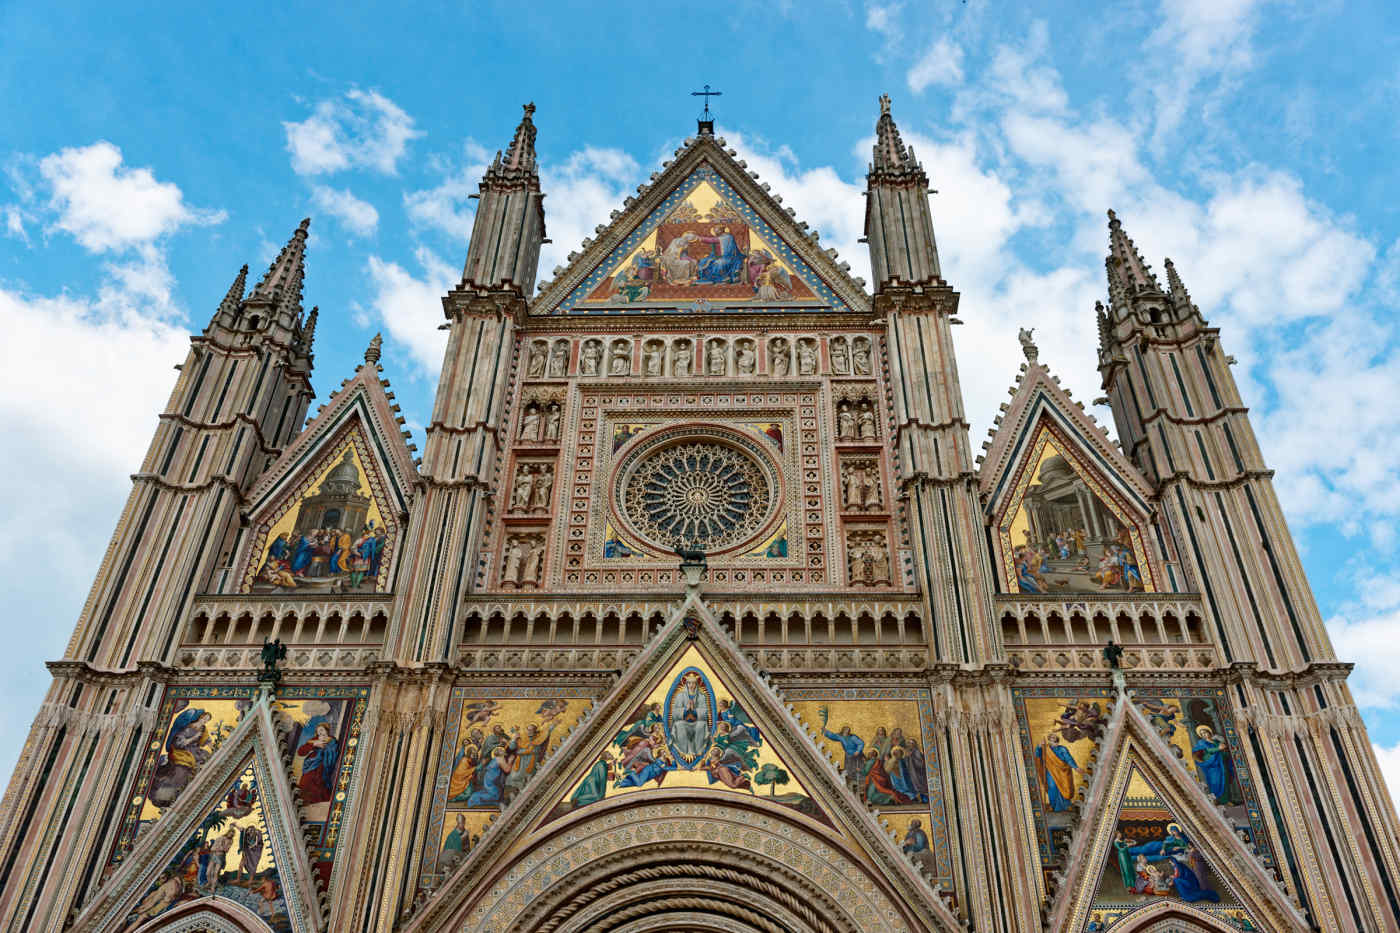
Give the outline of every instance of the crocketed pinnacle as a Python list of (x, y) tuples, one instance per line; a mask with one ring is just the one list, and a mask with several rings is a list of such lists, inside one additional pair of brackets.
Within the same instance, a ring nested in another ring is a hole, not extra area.
[(220, 303), (218, 310), (221, 314), (226, 314), (232, 316), (236, 315), (244, 297), (247, 277), (249, 269), (248, 265), (244, 264), (236, 276), (228, 291)]
[(523, 106), (524, 113), (504, 157), (498, 152), (484, 179), (484, 184), (499, 181), (518, 183), (524, 181), (538, 185), (538, 179), (535, 146), (537, 131), (532, 119), (536, 107), (532, 102)]
[(318, 306), (313, 306), (304, 323), (301, 335), (301, 346), (304, 353), (309, 356), (313, 351), (314, 338), (319, 312)]
[(881, 112), (876, 127), (877, 139), (874, 147), (871, 174), (888, 175), (921, 175), (922, 171), (911, 148), (906, 148), (891, 114), (891, 100), (887, 94), (882, 94), (879, 100)]
[(304, 273), (305, 247), (310, 220), (309, 216), (303, 220), (249, 297), (248, 301), (262, 301), (276, 306), (294, 316), (300, 316)]
[(1126, 235), (1114, 211), (1108, 210), (1110, 251), (1106, 259), (1106, 265), (1110, 297), (1115, 306), (1119, 306), (1133, 296), (1145, 291), (1162, 292), (1159, 283), (1137, 250), (1132, 240)]
[(1189, 309), (1192, 305), (1191, 298), (1171, 259), (1167, 257), (1165, 264), (1169, 292), (1174, 304), (1179, 307)]
[(365, 352), (364, 357), (366, 363), (372, 365), (377, 364), (381, 357), (382, 335), (377, 332), (370, 342)]

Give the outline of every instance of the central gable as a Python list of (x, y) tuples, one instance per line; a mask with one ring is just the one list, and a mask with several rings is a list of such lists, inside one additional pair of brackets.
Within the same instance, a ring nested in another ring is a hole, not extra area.
[(651, 312), (656, 313), (825, 311), (866, 313), (868, 301), (861, 285), (816, 244), (816, 238), (777, 204), (781, 199), (767, 193), (720, 142), (702, 136), (691, 141), (643, 197), (633, 202), (605, 228), (600, 227), (598, 241), (585, 241), (583, 255), (571, 254), (568, 269), (556, 269), (557, 280), (544, 285), (531, 313), (538, 315)]

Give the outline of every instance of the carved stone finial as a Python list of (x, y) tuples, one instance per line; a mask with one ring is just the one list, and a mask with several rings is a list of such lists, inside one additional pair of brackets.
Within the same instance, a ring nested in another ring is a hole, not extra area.
[(1029, 363), (1034, 364), (1038, 362), (1038, 348), (1032, 338), (1034, 328), (1019, 328), (1018, 339), (1021, 345), (1024, 355)]
[(377, 332), (370, 342), (365, 352), (364, 357), (366, 363), (373, 364), (377, 364), (381, 357), (382, 335)]
[(882, 116), (889, 115), (891, 111), (891, 99), (888, 94), (882, 94), (879, 99), (880, 109)]

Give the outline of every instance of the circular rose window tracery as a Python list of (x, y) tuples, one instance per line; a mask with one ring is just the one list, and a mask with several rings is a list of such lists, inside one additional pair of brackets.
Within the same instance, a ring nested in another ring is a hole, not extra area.
[(667, 549), (682, 547), (712, 552), (732, 549), (754, 538), (766, 527), (776, 508), (776, 483), (770, 467), (739, 445), (712, 437), (659, 438), (634, 450), (621, 466), (615, 494), (618, 511), (640, 538)]

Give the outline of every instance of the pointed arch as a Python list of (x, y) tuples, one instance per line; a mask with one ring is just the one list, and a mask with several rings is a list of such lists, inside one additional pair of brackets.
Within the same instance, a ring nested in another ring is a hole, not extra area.
[(225, 898), (211, 896), (181, 905), (158, 917), (154, 918), (137, 928), (132, 933), (271, 933), (270, 927), (256, 914), (247, 908)]

